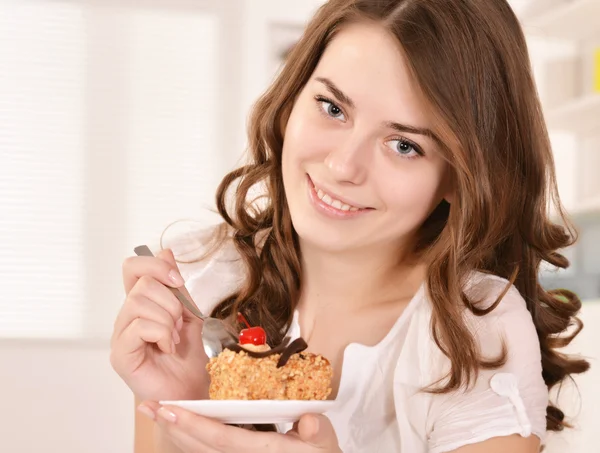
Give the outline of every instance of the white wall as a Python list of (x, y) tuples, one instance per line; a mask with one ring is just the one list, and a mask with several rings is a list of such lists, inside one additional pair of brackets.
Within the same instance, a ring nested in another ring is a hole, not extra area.
[(600, 416), (600, 393), (597, 386), (600, 381), (600, 332), (598, 328), (600, 324), (600, 300), (585, 302), (580, 317), (585, 325), (584, 329), (572, 344), (566, 348), (565, 352), (576, 354), (586, 358), (591, 364), (591, 368), (589, 372), (575, 378), (576, 386), (571, 383), (565, 384), (558, 400), (560, 406), (567, 415), (567, 419), (576, 427), (557, 434), (553, 433), (549, 435), (548, 453), (594, 453), (598, 451), (598, 431)]
[[(107, 335), (110, 330), (112, 317), (121, 302), (118, 287), (120, 260), (133, 241), (142, 240), (136, 231), (123, 240), (114, 224), (101, 224), (99, 228), (97, 253), (104, 253), (102, 264), (95, 267), (98, 279), (93, 288), (101, 292), (109, 284), (112, 289), (94, 301), (92, 332), (97, 338), (89, 340), (0, 340), (0, 396), (3, 409), (0, 413), (0, 452), (127, 453), (132, 452), (133, 426), (133, 400), (128, 390), (109, 367)], [(221, 22), (218, 41), (219, 55), (219, 99), (223, 101), (218, 118), (227, 118), (226, 126), (219, 126), (225, 159), (217, 165), (212, 181), (235, 162), (245, 140), (243, 128), (248, 109), (270, 79), (268, 50), (270, 46), (268, 23), (302, 22), (321, 0), (226, 0), (231, 9), (219, 7), (213, 10)], [(548, 451), (554, 453), (564, 452), (591, 453), (597, 449), (594, 445), (597, 422), (600, 418), (600, 395), (593, 383), (600, 381), (597, 346), (600, 342), (600, 303), (585, 305), (584, 320), (588, 326), (573, 349), (594, 357), (596, 366), (590, 374), (578, 380), (584, 399), (579, 424), (581, 431), (569, 432), (549, 446)], [(113, 159), (118, 159), (121, 142), (106, 135), (107, 131), (119, 125), (127, 112), (119, 98), (102, 98), (111, 82), (92, 78), (103, 117), (97, 119), (92, 133), (98, 138), (107, 138), (106, 142), (96, 141), (98, 149), (115, 147)], [(146, 0), (133, 3), (153, 5), (169, 16), (164, 8), (176, 5), (191, 12), (226, 2), (180, 0)], [(124, 64), (122, 60), (112, 60), (110, 52), (122, 49), (114, 35), (106, 36), (106, 45), (89, 51), (103, 52), (106, 60), (94, 69), (110, 75), (111, 64)], [(122, 2), (107, 0), (92, 21), (98, 26), (93, 32), (103, 34), (102, 21), (106, 21), (111, 7)], [(108, 200), (95, 206), (97, 219), (115, 214)], [(162, 198), (155, 192), (155, 204), (144, 205), (143, 210), (166, 208), (171, 200)], [(137, 86), (137, 99), (147, 97), (152, 90)], [(113, 240), (121, 241), (118, 250), (102, 251)], [(96, 203), (102, 200), (102, 184), (95, 189)], [(156, 111), (163, 106), (158, 95), (152, 102)], [(140, 113), (150, 125), (157, 118)], [(156, 224), (147, 228), (140, 226), (147, 233), (155, 231)], [(190, 48), (201, 47), (203, 43), (189, 42)], [(179, 162), (173, 161), (169, 171), (179, 168)], [(231, 126), (231, 118), (239, 118), (238, 126)], [(143, 146), (137, 149), (142, 162), (144, 157)], [(145, 191), (137, 190), (136, 195), (138, 201)], [(138, 209), (137, 222), (145, 215)], [(140, 178), (146, 179), (153, 173), (147, 173)], [(213, 194), (202, 194), (205, 200)]]
[(58, 452), (63, 453), (131, 453), (133, 449), (133, 399), (128, 389), (111, 369), (108, 357), (109, 349), (105, 343), (53, 341), (13, 341), (1, 340), (0, 345), (0, 398), (3, 410), (0, 416), (0, 451), (8, 453)]

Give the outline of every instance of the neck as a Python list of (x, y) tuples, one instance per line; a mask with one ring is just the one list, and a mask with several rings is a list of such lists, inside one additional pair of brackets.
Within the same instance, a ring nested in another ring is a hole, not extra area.
[(419, 287), (424, 276), (424, 266), (411, 261), (399, 248), (383, 246), (378, 249), (371, 247), (365, 250), (360, 249), (338, 253), (325, 251), (301, 243), (303, 275), (303, 283), (300, 304), (310, 311), (318, 310), (326, 308), (350, 310), (358, 310), (369, 305), (412, 296)]

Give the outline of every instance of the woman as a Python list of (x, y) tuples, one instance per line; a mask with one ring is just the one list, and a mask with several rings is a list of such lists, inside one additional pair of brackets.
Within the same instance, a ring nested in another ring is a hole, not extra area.
[[(155, 258), (130, 258), (123, 267), (127, 298), (115, 324), (110, 362), (142, 403), (138, 409), (156, 422), (157, 452), (382, 452), (531, 453), (539, 451), (547, 430), (561, 430), (565, 425), (563, 412), (549, 401), (548, 390), (569, 376), (587, 370), (587, 362), (559, 354), (555, 349), (568, 343), (582, 327), (575, 317), (581, 303), (569, 291), (546, 292), (537, 280), (541, 260), (565, 269), (569, 263), (558, 251), (575, 241), (572, 229), (553, 224), (547, 216), (548, 201), (553, 199), (560, 214), (551, 150), (529, 64), (525, 40), (516, 18), (505, 0), (330, 0), (317, 12), (277, 79), (255, 106), (250, 124), (250, 163), (226, 176), (217, 192), (217, 205), (225, 223), (216, 231), (181, 238), (174, 247), (181, 261), (178, 266), (169, 248)], [(222, 424), (173, 407), (159, 407), (159, 399), (197, 399), (207, 397), (206, 358), (199, 340), (201, 324), (179, 305), (165, 285), (183, 288), (202, 308), (234, 323), (237, 311), (244, 311), (252, 324), (264, 326), (273, 345), (289, 331), (299, 331), (312, 350), (330, 358), (334, 371), (332, 396), (339, 404), (324, 416), (306, 415), (289, 433), (255, 432)], [(249, 196), (257, 184), (263, 184), (267, 196), (258, 202)], [(570, 324), (578, 325), (574, 333), (563, 335)]]

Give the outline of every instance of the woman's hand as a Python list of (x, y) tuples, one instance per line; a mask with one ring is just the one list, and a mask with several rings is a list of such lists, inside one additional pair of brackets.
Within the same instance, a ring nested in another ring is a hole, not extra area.
[(252, 431), (241, 428), (226, 425), (214, 420), (192, 413), (178, 407), (168, 406), (161, 407), (158, 403), (147, 401), (140, 405), (139, 409), (142, 413), (155, 420), (169, 441), (185, 453), (342, 453), (333, 426), (327, 417), (320, 415), (305, 415), (295, 424), (293, 429), (285, 434)]
[(206, 398), (208, 393), (208, 375), (205, 368), (208, 359), (204, 351), (201, 334), (202, 322), (188, 311), (166, 286), (178, 287), (188, 295), (171, 250), (163, 250), (155, 257), (130, 257), (123, 264), (123, 277), (126, 299), (116, 319), (112, 336), (110, 361), (115, 370), (140, 400), (187, 399)]

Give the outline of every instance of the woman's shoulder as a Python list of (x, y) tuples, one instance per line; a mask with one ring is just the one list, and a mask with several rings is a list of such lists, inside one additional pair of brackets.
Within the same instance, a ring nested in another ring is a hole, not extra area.
[[(477, 271), (471, 273), (464, 286), (465, 294), (477, 309), (486, 309), (496, 304), (492, 310), (482, 316), (465, 306), (462, 311), (463, 319), (479, 350), (487, 358), (496, 357), (505, 347), (509, 355), (507, 366), (518, 367), (526, 363), (538, 363), (541, 359), (540, 345), (535, 326), (525, 300), (516, 287), (505, 278)], [(431, 321), (433, 313), (433, 306), (425, 291), (422, 300), (412, 317), (406, 344), (417, 345), (422, 354), (418, 355), (407, 354), (404, 350), (400, 357), (423, 362), (420, 366), (425, 379), (438, 378), (449, 371), (450, 365), (449, 359), (441, 350), (431, 333)], [(462, 303), (459, 301), (448, 301), (448, 303)], [(430, 357), (423, 361), (421, 356)]]
[(520, 308), (526, 308), (526, 304), (524, 299), (516, 287), (508, 279), (489, 273), (478, 271), (471, 271), (464, 288), (465, 293), (470, 300), (479, 308), (483, 309), (488, 308), (501, 297), (501, 301), (496, 308), (502, 307), (501, 312), (507, 310), (514, 310)]
[(465, 287), (465, 294), (476, 309), (485, 310), (495, 306), (490, 312), (483, 315), (476, 314), (471, 310), (465, 307), (464, 318), (467, 325), (471, 330), (478, 342), (486, 341), (490, 342), (497, 337), (487, 334), (491, 331), (496, 331), (500, 336), (508, 335), (520, 337), (534, 343), (539, 347), (537, 343), (538, 339), (533, 320), (524, 298), (514, 284), (504, 278), (491, 274), (477, 271), (472, 273)]
[(525, 304), (525, 301), (515, 286), (507, 279), (494, 274), (478, 271), (471, 271), (464, 288), (465, 292), (470, 299), (478, 301), (483, 306), (494, 303), (497, 298), (504, 295), (503, 300), (505, 299), (512, 304)]
[[(466, 296), (475, 309), (482, 310), (493, 308), (485, 314), (479, 314), (466, 306), (462, 307), (463, 321), (473, 336), (475, 341), (483, 353), (501, 350), (508, 339), (508, 346), (515, 348), (520, 344), (525, 345), (531, 345), (530, 349), (534, 356), (539, 356), (539, 342), (532, 316), (527, 307), (527, 303), (515, 285), (505, 278), (492, 274), (479, 271), (471, 271), (463, 287)], [(426, 304), (429, 316), (433, 310), (431, 304)]]
[[(477, 315), (467, 307), (463, 306), (463, 317), (467, 325), (474, 327), (483, 323), (495, 323), (500, 318), (508, 316), (518, 316), (531, 321), (531, 317), (524, 299), (517, 288), (508, 280), (496, 275), (479, 271), (472, 271), (463, 285), (463, 291), (475, 308), (482, 310), (489, 309), (492, 305), (497, 304), (490, 312), (482, 316)], [(422, 297), (422, 302), (419, 307), (420, 318), (429, 324), (433, 309), (428, 293), (424, 290)], [(460, 301), (448, 301), (448, 303), (460, 303)]]
[[(443, 353), (431, 334), (430, 325), (433, 308), (430, 303), (421, 304), (411, 336), (402, 351), (396, 370), (396, 393), (402, 404), (408, 404), (412, 412), (413, 421), (423, 428), (422, 437), (428, 439), (428, 450), (436, 452), (455, 450), (461, 446), (497, 436), (532, 432), (543, 439), (548, 395), (542, 372), (540, 345), (535, 326), (525, 300), (516, 287), (506, 279), (482, 272), (472, 272), (464, 287), (465, 294), (477, 308), (484, 309), (496, 304), (492, 310), (485, 314), (476, 314), (465, 306), (463, 318), (472, 335), (481, 357), (487, 360), (496, 360), (506, 351), (505, 361), (497, 368), (480, 370), (468, 390), (463, 387), (451, 392), (433, 395), (426, 392), (418, 392), (410, 399), (406, 397), (414, 394), (405, 389), (423, 388), (436, 383), (446, 382), (451, 366), (451, 360)], [(511, 384), (510, 395), (498, 387), (506, 380)], [(426, 412), (418, 412), (419, 407), (429, 407)], [(417, 369), (419, 373), (406, 371)]]

